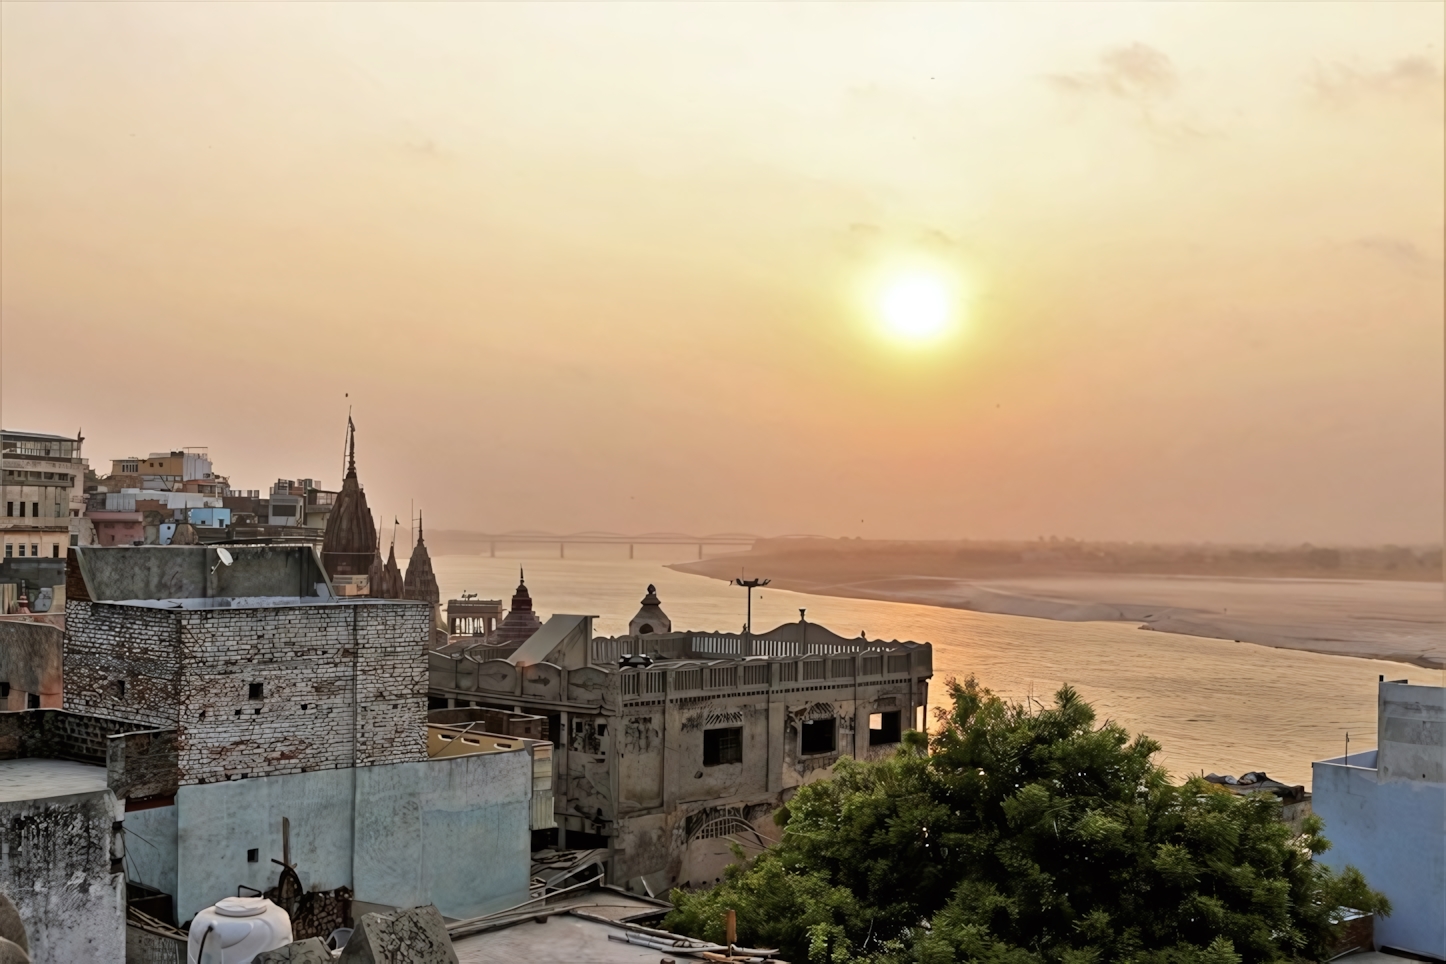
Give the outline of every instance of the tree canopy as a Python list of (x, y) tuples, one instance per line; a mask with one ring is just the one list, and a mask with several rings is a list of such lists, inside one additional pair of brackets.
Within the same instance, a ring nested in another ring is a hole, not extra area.
[(895, 757), (875, 764), (840, 760), (833, 779), (802, 786), (776, 818), (783, 826), (782, 843), (729, 869), (726, 880), (708, 891), (675, 893), (665, 928), (721, 941), (725, 909), (736, 909), (740, 944), (780, 948), (794, 962), (1077, 964), (1132, 961), (1141, 964), (1232, 964), (1327, 957), (1333, 914), (1342, 906), (1387, 914), (1390, 905), (1352, 867), (1338, 874), (1311, 858), (1329, 848), (1319, 818), (1307, 818), (1300, 833), (1280, 821), (1280, 803), (1268, 793), (1240, 797), (1195, 776), (1176, 786), (1153, 760), (1159, 744), (1109, 721), (1097, 726), (1095, 710), (1068, 686), (1058, 690), (1051, 707), (1007, 703), (971, 679), (948, 683), (952, 702), (932, 739), (911, 732)]

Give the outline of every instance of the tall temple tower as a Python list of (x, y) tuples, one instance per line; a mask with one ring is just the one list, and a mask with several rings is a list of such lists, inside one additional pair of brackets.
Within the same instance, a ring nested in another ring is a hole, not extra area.
[(327, 519), (322, 548), (322, 562), (338, 594), (348, 596), (369, 594), (369, 571), (378, 552), (377, 532), (363, 490), (358, 481), (355, 459), (355, 427), (350, 415), (348, 421), (348, 466), (341, 490)]

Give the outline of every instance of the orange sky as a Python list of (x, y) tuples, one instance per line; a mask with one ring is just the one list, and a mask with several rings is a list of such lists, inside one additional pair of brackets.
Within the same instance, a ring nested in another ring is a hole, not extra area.
[[(91, 461), (203, 443), (238, 488), (263, 488), (279, 476), (337, 480), (347, 402), (356, 404), (361, 472), (373, 506), (402, 515), (413, 498), (436, 527), (801, 532), (870, 537), (1061, 536), (1165, 540), (1439, 542), (1443, 523), (1443, 4), (828, 5), (96, 4), (3, 5), (0, 254), (5, 426), (85, 435)], [(886, 338), (863, 293), (880, 271), (922, 257), (956, 279), (962, 298), (950, 336), (922, 347)]]

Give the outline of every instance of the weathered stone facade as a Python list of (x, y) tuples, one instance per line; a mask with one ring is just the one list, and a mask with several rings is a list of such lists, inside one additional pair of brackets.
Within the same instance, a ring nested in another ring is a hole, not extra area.
[[(61, 787), (24, 800), (0, 791), (0, 889), (12, 897), (27, 935), (33, 962), (120, 961), (125, 955), (123, 842), (117, 830), (122, 813), (115, 796), (104, 786), (104, 771), (98, 771), (93, 788), (70, 792)], [(55, 761), (21, 760), (26, 764), (54, 768)], [(0, 775), (0, 781), (22, 779), (17, 771)], [(67, 770), (60, 779), (73, 785), (74, 777)], [(57, 766), (87, 770), (78, 764), (66, 762)]]
[(612, 879), (659, 895), (672, 886), (713, 882), (732, 861), (732, 840), (760, 847), (778, 835), (771, 816), (800, 786), (829, 776), (840, 758), (877, 759), (897, 752), (904, 731), (924, 726), (933, 653), (928, 643), (850, 639), (802, 621), (759, 634), (657, 633), (593, 639), (589, 617), (558, 615), (505, 658), (488, 658), (494, 651), (430, 652), (432, 701), (451, 706), (501, 706), (548, 717), (553, 743), (555, 816), (564, 842), (609, 847)]
[(65, 658), (66, 706), (71, 712), (135, 720), (176, 729), (180, 785), (335, 768), (425, 760), (426, 669), (423, 655), (430, 630), (430, 612), (425, 604), (360, 602), (181, 610), (112, 603), (70, 602), (67, 606)]

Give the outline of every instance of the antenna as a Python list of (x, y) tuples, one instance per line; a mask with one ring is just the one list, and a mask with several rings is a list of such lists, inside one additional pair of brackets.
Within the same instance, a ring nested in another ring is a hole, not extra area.
[(230, 552), (225, 547), (216, 547), (215, 551), (217, 555), (217, 563), (209, 570), (213, 575), (222, 564), (228, 567), (233, 566), (234, 560)]

